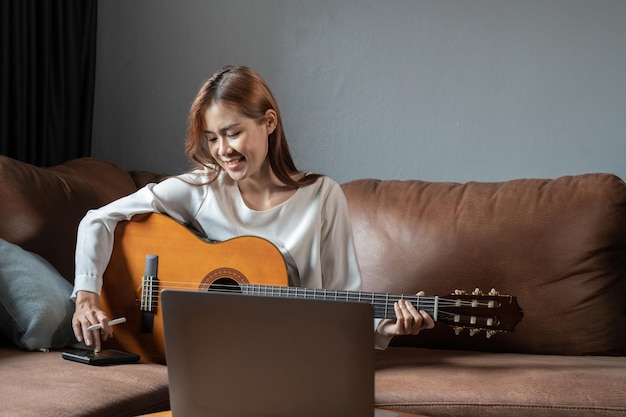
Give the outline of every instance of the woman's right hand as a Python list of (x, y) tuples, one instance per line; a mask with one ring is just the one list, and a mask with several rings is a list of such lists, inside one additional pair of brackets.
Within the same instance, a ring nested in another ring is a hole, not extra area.
[[(72, 321), (72, 326), (76, 339), (80, 342), (84, 341), (87, 346), (92, 346), (95, 352), (101, 351), (101, 341), (106, 341), (108, 338), (113, 337), (113, 329), (107, 325), (110, 320), (104, 311), (100, 309), (99, 304), (100, 298), (98, 294), (86, 291), (78, 291), (75, 302), (76, 306)], [(100, 323), (103, 326), (101, 330), (88, 331), (87, 328), (92, 325)]]

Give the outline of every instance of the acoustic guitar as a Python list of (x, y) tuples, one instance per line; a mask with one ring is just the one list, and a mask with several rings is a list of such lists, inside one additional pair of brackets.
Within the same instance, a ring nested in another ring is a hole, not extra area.
[(484, 330), (488, 338), (496, 333), (513, 331), (523, 314), (514, 296), (498, 294), (495, 289), (483, 295), (478, 289), (471, 293), (457, 290), (448, 296), (395, 295), (354, 291), (342, 291), (293, 287), (289, 287), (286, 263), (279, 249), (267, 240), (252, 236), (244, 236), (218, 243), (209, 243), (199, 238), (187, 228), (170, 218), (160, 214), (137, 215), (130, 221), (120, 222), (116, 228), (113, 253), (104, 275), (104, 284), (101, 296), (101, 306), (112, 317), (126, 317), (127, 322), (114, 328), (114, 338), (105, 342), (107, 348), (119, 349), (139, 354), (143, 360), (165, 364), (165, 348), (160, 293), (164, 289), (204, 291), (234, 291), (248, 295), (362, 302), (373, 304), (375, 318), (395, 318), (393, 304), (400, 299), (408, 300), (419, 309), (427, 311), (435, 321), (451, 325), (457, 333), (467, 328), (471, 335)]

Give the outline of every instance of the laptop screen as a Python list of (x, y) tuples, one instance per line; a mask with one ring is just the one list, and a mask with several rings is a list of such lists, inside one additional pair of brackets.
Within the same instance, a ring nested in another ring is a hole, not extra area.
[(368, 304), (351, 302), (281, 298), (220, 293), (165, 290), (162, 295), (162, 303), (171, 405), (174, 417), (209, 416), (313, 416), (328, 416), (357, 417), (374, 415), (374, 359), (373, 308)]

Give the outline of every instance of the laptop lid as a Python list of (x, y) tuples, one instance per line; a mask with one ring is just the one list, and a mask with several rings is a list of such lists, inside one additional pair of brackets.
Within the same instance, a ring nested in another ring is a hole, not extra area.
[(173, 417), (215, 416), (224, 417), (297, 417), (322, 417), (326, 416), (361, 417), (374, 415), (374, 363), (373, 306), (362, 303), (254, 296), (228, 293), (163, 290), (162, 302), (170, 400)]

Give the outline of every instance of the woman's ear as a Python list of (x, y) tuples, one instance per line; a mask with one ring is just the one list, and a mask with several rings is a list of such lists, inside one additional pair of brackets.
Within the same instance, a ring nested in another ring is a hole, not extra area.
[(265, 114), (266, 118), (265, 124), (266, 124), (268, 135), (273, 133), (275, 130), (277, 126), (277, 113), (272, 109), (268, 109)]

